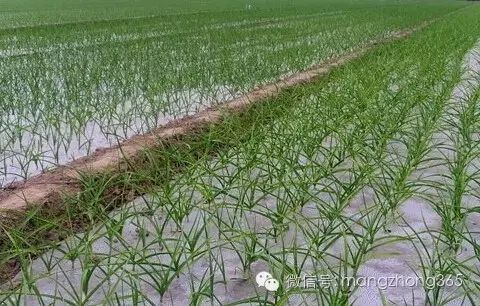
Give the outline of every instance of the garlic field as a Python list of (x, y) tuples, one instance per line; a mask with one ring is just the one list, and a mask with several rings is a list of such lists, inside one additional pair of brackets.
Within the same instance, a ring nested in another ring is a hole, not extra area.
[[(241, 111), (228, 113), (222, 121), (142, 151), (142, 156), (128, 162), (123, 172), (82, 173), (79, 191), (37, 207), (31, 202), (20, 222), (0, 221), (0, 305), (469, 305), (480, 305), (480, 96), (480, 6), (466, 1), (395, 0), (201, 1), (140, 0), (134, 8), (127, 1), (87, 0), (82, 6), (57, 0), (58, 4), (0, 1), (0, 8), (0, 89), (0, 181), (2, 188), (24, 180), (137, 135), (243, 95), (263, 85), (373, 45), (364, 54), (341, 65), (323, 77), (288, 88)], [(272, 288), (258, 281), (262, 274), (279, 285)], [(387, 39), (409, 29), (414, 29), (410, 36), (393, 40)], [(26, 22), (17, 16), (32, 16)]]
[[(117, 17), (106, 12), (100, 17), (85, 9), (86, 21), (53, 20), (47, 19), (38, 25), (9, 23), (10, 14), (6, 14), (0, 39), (1, 118), (0, 123), (0, 188), (89, 154), (99, 148), (111, 146), (135, 134), (142, 134), (175, 118), (191, 114), (246, 92), (257, 86), (277, 79), (281, 76), (302, 70), (342, 53), (360, 47), (370, 41), (387, 36), (392, 32), (445, 14), (452, 9), (452, 4), (431, 2), (424, 4), (409, 1), (375, 7), (375, 1), (367, 1), (363, 6), (354, 1), (342, 1), (338, 5), (304, 0), (304, 4), (298, 6), (287, 1), (260, 1), (258, 9), (251, 5), (231, 4), (231, 9), (222, 1), (224, 8), (218, 12), (190, 13), (151, 16)], [(110, 0), (104, 5), (107, 10), (109, 1), (113, 12), (123, 14), (122, 6), (116, 10)], [(49, 13), (57, 18), (62, 17), (53, 8)], [(154, 6), (152, 1), (145, 0), (144, 7)], [(184, 10), (196, 9), (186, 2)], [(169, 9), (171, 1), (165, 1), (165, 11)], [(103, 1), (89, 1), (99, 6)], [(56, 0), (64, 5), (69, 8), (66, 1)], [(273, 9), (264, 9), (271, 2)], [(211, 9), (217, 9), (213, 2)]]

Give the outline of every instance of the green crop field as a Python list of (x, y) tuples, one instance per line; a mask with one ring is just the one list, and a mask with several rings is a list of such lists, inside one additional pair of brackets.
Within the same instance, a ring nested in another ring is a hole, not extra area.
[[(75, 4), (70, 1), (16, 2), (9, 1), (1, 6), (7, 11), (0, 14), (0, 67), (2, 119), (0, 123), (0, 187), (28, 178), (56, 165), (65, 163), (139, 133), (144, 133), (174, 118), (187, 115), (250, 90), (260, 84), (274, 80), (280, 76), (301, 70), (395, 31), (445, 14), (463, 4), (445, 2), (394, 2), (375, 7), (376, 1), (359, 2), (355, 1), (325, 2), (303, 1), (298, 5), (291, 1), (259, 1), (251, 5), (244, 1), (195, 1), (191, 4), (174, 1), (121, 1), (118, 6), (110, 1), (81, 1)], [(29, 14), (23, 18), (17, 14)]]
[[(467, 1), (443, 0), (209, 0), (199, 1), (147, 0), (22, 1), (0, 0), (0, 205), (0, 305), (479, 305), (480, 297), (480, 125), (480, 6)], [(177, 119), (198, 113), (283, 78), (335, 60), (360, 49), (366, 52), (307, 84), (297, 84), (237, 112), (229, 112), (221, 122), (146, 149), (119, 172), (82, 173), (77, 192), (39, 206), (29, 203), (19, 222), (12, 222), (2, 210), (3, 196), (16, 184), (139, 134), (144, 134)], [(415, 30), (407, 37), (398, 37), (408, 29)]]

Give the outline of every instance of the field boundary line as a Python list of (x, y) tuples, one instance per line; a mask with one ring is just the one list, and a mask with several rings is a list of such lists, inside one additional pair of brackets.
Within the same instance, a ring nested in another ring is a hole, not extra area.
[(110, 171), (117, 173), (125, 169), (125, 163), (138, 156), (146, 149), (153, 149), (163, 143), (167, 143), (179, 136), (183, 136), (200, 131), (212, 124), (220, 124), (229, 114), (243, 111), (253, 104), (278, 95), (285, 89), (312, 82), (327, 75), (333, 70), (361, 57), (368, 52), (383, 44), (405, 38), (433, 23), (436, 19), (430, 21), (426, 21), (414, 27), (393, 32), (389, 36), (376, 39), (356, 49), (315, 65), (303, 71), (286, 76), (275, 82), (261, 86), (246, 94), (234, 99), (226, 101), (214, 107), (208, 108), (193, 115), (174, 120), (146, 134), (134, 136), (115, 146), (98, 150), (92, 154), (28, 179), (24, 182), (14, 183), (0, 191), (0, 217), (7, 217), (9, 213), (16, 213), (24, 211), (31, 205), (38, 207), (55, 205), (66, 195), (74, 195), (81, 191), (81, 173), (100, 173)]

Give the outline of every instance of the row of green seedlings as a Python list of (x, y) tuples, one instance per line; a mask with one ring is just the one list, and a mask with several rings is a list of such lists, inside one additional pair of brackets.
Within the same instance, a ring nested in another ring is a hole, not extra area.
[(478, 210), (477, 178), (478, 174), (478, 158), (479, 154), (475, 131), (479, 127), (478, 116), (478, 105), (480, 92), (478, 84), (478, 71), (470, 82), (470, 88), (464, 87), (461, 98), (454, 99), (450, 102), (452, 111), (447, 115), (445, 126), (449, 127), (445, 134), (446, 143), (441, 146), (445, 153), (443, 160), (447, 172), (441, 175), (444, 179), (431, 183), (432, 188), (437, 191), (428, 197), (442, 221), (440, 232), (433, 236), (436, 241), (435, 250), (428, 252), (432, 255), (424, 262), (425, 270), (434, 272), (440, 271), (445, 274), (459, 276), (463, 287), (448, 291), (441, 287), (431, 291), (429, 297), (432, 303), (437, 303), (461, 298), (460, 294), (464, 293), (463, 302), (475, 303), (480, 293), (480, 274), (478, 270), (478, 234), (475, 228), (475, 216)]

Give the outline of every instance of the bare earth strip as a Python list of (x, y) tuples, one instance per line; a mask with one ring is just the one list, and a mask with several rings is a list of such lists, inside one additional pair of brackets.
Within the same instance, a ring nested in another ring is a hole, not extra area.
[(430, 22), (425, 22), (416, 27), (395, 32), (388, 37), (379, 39), (349, 53), (339, 56), (328, 61), (314, 66), (305, 71), (293, 74), (282, 79), (277, 82), (262, 86), (243, 96), (226, 102), (217, 107), (211, 108), (188, 117), (172, 121), (163, 127), (144, 135), (135, 136), (125, 141), (118, 146), (100, 150), (91, 155), (32, 178), (22, 183), (16, 183), (9, 186), (4, 190), (0, 192), (0, 212), (24, 211), (30, 205), (43, 205), (47, 203), (55, 204), (63, 195), (72, 195), (79, 192), (80, 173), (99, 173), (107, 171), (121, 171), (125, 161), (137, 157), (143, 150), (154, 147), (180, 136), (197, 131), (211, 124), (219, 124), (230, 112), (239, 112), (245, 109), (250, 105), (270, 97), (278, 95), (281, 91), (290, 87), (310, 82), (326, 75), (332, 70), (345, 64), (350, 61), (360, 57), (380, 44), (406, 38), (414, 32), (427, 26)]

